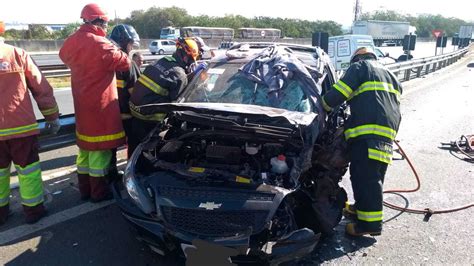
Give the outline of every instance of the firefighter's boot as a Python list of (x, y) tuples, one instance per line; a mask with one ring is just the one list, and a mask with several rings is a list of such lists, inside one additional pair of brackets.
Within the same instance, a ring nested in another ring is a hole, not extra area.
[(355, 221), (357, 220), (357, 216), (356, 209), (354, 204), (350, 204), (349, 202), (346, 202), (343, 211), (343, 216), (348, 219), (354, 220)]
[(365, 235), (376, 236), (381, 235), (382, 230), (364, 230), (357, 225), (356, 223), (348, 223), (345, 228), (345, 230), (346, 234), (347, 234), (354, 237), (360, 237)]
[(90, 201), (94, 203), (97, 203), (105, 200), (109, 200), (113, 198), (110, 188), (107, 181), (107, 177), (90, 177), (89, 179), (91, 190), (91, 194)]
[(25, 219), (26, 223), (31, 224), (33, 224), (37, 222), (42, 218), (47, 215), (47, 212), (43, 204), (44, 203), (41, 203), (35, 206), (29, 206), (23, 205), (23, 207), (25, 215)]
[(78, 187), (80, 192), (81, 200), (87, 200), (90, 198), (91, 192), (91, 185), (89, 179), (90, 179), (88, 174), (79, 174), (78, 172)]
[(6, 205), (1, 207), (0, 208), (0, 225), (2, 225), (7, 221), (9, 214), (9, 204)]

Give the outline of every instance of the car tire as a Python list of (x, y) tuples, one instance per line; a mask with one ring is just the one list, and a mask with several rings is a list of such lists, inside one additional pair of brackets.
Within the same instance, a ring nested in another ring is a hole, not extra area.
[(162, 49), (158, 51), (159, 56), (160, 55), (163, 55), (164, 53), (164, 49), (163, 51)]
[(151, 52), (152, 55), (155, 55), (157, 53), (155, 52)]

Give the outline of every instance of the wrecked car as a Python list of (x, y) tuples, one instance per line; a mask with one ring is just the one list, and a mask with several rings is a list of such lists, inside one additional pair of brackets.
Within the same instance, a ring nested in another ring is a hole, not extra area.
[(321, 94), (329, 89), (335, 81), (335, 73), (328, 56), (320, 48), (286, 44), (247, 43), (235, 45), (222, 56), (214, 58), (206, 69), (196, 75), (175, 103), (139, 106), (141, 114), (168, 113), (165, 122), (157, 126), (135, 151), (127, 164), (123, 180), (113, 184), (115, 198), (124, 216), (135, 230), (139, 239), (144, 241), (154, 251), (162, 255), (182, 255), (189, 259), (189, 255), (204, 248), (197, 246), (203, 241), (210, 247), (226, 247), (232, 263), (239, 264), (249, 262), (277, 264), (302, 258), (312, 252), (322, 234), (329, 234), (340, 221), (347, 194), (339, 184), (347, 168), (347, 161), (343, 155), (344, 144), (342, 134), (343, 112), (336, 111), (326, 116), (321, 105)]

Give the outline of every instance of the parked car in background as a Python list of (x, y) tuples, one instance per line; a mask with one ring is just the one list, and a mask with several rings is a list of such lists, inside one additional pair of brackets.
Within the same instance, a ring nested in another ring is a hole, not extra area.
[(159, 54), (161, 55), (166, 54), (171, 54), (175, 52), (176, 50), (176, 45), (175, 41), (171, 40), (154, 40), (150, 42), (149, 46), (149, 50), (152, 55)]
[(145, 114), (167, 113), (167, 117), (137, 148), (127, 164), (123, 180), (113, 184), (115, 198), (124, 216), (136, 230), (138, 237), (159, 254), (189, 256), (202, 250), (203, 254), (211, 254), (205, 248), (214, 245), (227, 252), (223, 262), (203, 265), (220, 265), (230, 262), (238, 264), (253, 261), (258, 265), (267, 265), (268, 260), (274, 265), (284, 262), (294, 262), (312, 252), (322, 234), (330, 234), (340, 221), (347, 194), (339, 184), (347, 168), (347, 161), (338, 159), (343, 137), (341, 111), (334, 111), (327, 118), (321, 103), (321, 94), (330, 89), (336, 80), (336, 75), (329, 58), (320, 48), (288, 44), (260, 43), (240, 43), (211, 60), (207, 68), (197, 73), (175, 103), (153, 104), (137, 107)]
[(374, 49), (374, 50), (376, 54), (378, 59), (381, 63), (385, 65), (395, 63), (398, 61), (395, 58), (391, 57), (389, 53), (384, 53), (381, 49), (377, 48)]

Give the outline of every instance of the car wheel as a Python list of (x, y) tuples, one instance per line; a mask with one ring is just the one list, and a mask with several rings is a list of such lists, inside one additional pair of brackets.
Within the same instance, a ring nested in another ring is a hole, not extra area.
[(152, 55), (155, 55), (157, 53), (155, 52), (151, 52)]
[(158, 53), (159, 55), (163, 55), (164, 54), (164, 50), (159, 50)]

